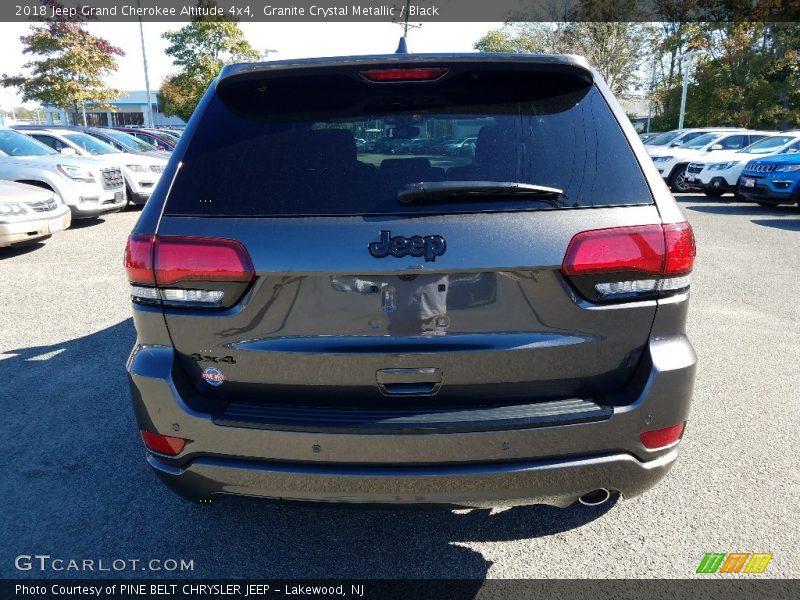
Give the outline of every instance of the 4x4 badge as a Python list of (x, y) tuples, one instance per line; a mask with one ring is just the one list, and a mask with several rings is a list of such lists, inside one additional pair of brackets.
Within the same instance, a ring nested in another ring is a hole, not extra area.
[(435, 261), (436, 257), (444, 254), (446, 249), (445, 239), (441, 235), (414, 236), (407, 238), (400, 236), (391, 236), (390, 230), (381, 230), (379, 241), (369, 243), (368, 248), (371, 255), (376, 258), (384, 258), (390, 254), (398, 258), (410, 255), (416, 257), (424, 256), (426, 261)]

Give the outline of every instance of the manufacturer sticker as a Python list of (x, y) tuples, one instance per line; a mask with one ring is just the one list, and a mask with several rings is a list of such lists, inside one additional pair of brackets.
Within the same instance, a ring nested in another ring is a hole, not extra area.
[(205, 381), (211, 385), (215, 386), (219, 386), (224, 382), (226, 378), (224, 374), (217, 368), (214, 367), (210, 367), (205, 369), (202, 373), (202, 377)]

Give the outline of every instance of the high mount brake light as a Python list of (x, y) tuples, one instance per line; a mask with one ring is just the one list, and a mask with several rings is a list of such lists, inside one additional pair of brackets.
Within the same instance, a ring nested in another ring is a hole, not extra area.
[(692, 269), (696, 252), (693, 232), (688, 222), (672, 224), (635, 226), (585, 231), (574, 236), (569, 245), (562, 264), (562, 271), (588, 299), (600, 301), (663, 295), (689, 288), (689, 274)]
[(403, 82), (426, 81), (434, 81), (439, 79), (449, 72), (447, 68), (426, 67), (424, 68), (405, 68), (375, 69), (359, 71), (362, 77), (372, 82)]
[(140, 302), (165, 303), (178, 305), (221, 306), (226, 294), (235, 301), (255, 276), (254, 268), (245, 247), (239, 241), (226, 239), (170, 236), (162, 237), (150, 235), (134, 234), (129, 237), (125, 252), (124, 262), (128, 279), (132, 286), (133, 299)]

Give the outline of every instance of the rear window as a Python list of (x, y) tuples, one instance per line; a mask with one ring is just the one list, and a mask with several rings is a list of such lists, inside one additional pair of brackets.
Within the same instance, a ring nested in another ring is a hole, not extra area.
[(549, 209), (549, 204), (517, 197), (451, 198), (446, 201), (400, 204), (396, 196), (406, 185), (422, 182), (474, 181), (517, 182), (562, 189), (566, 197), (558, 208), (651, 204), (653, 200), (641, 170), (622, 131), (598, 89), (584, 81), (550, 73), (521, 77), (473, 83), (466, 76), (449, 87), (394, 84), (377, 88), (324, 80), (266, 84), (254, 90), (242, 89), (215, 96), (204, 113), (186, 151), (165, 208), (165, 214), (217, 216), (301, 216), (442, 213)]

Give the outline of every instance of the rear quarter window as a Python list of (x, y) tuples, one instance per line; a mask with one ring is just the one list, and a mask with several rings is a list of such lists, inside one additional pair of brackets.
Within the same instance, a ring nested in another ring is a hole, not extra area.
[(473, 212), (548, 209), (540, 203), (517, 198), (449, 201), (430, 204), (399, 205), (396, 194), (407, 184), (432, 181), (510, 181), (560, 188), (566, 193), (562, 208), (652, 204), (652, 197), (638, 162), (604, 98), (595, 86), (576, 81), (554, 80), (552, 74), (542, 74), (528, 85), (538, 85), (534, 93), (513, 78), (496, 80), (490, 93), (483, 87), (462, 82), (434, 93), (428, 88), (392, 88), (390, 103), (386, 91), (350, 90), (347, 95), (329, 81), (310, 98), (291, 88), (299, 108), (293, 110), (289, 89), (282, 99), (280, 85), (271, 91), (274, 102), (265, 101), (263, 106), (249, 98), (224, 101), (216, 95), (207, 107), (186, 150), (165, 207), (165, 215), (218, 216), (303, 216)]

